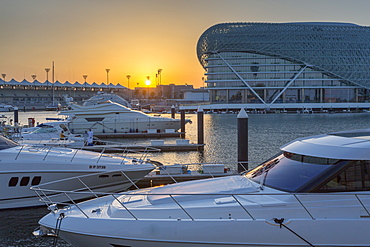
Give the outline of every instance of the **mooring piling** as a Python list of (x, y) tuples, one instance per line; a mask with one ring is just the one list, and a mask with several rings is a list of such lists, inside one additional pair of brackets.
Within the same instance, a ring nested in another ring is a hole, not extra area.
[(237, 117), (238, 127), (238, 134), (237, 132), (238, 138), (238, 172), (240, 173), (248, 170), (248, 115), (244, 109), (245, 108), (242, 108), (239, 113)]

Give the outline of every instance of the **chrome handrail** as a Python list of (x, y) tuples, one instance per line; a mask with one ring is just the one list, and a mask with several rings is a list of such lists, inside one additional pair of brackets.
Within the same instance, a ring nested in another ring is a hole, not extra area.
[[(151, 196), (164, 196), (171, 199), (178, 207), (182, 211), (187, 215), (190, 220), (196, 220), (197, 218), (192, 215), (187, 209), (189, 201), (185, 200), (187, 204), (184, 206), (180, 201), (176, 199), (179, 196), (214, 196), (214, 199), (222, 198), (226, 196), (232, 198), (237, 204), (247, 215), (250, 220), (254, 220), (263, 219), (268, 221), (272, 219), (265, 219), (260, 216), (254, 215), (249, 205), (245, 205), (245, 196), (250, 196), (252, 198), (255, 196), (273, 196), (275, 200), (280, 196), (295, 199), (296, 204), (292, 206), (303, 209), (311, 220), (316, 220), (312, 211), (315, 207), (311, 208), (306, 204), (312, 201), (303, 202), (302, 200), (305, 195), (310, 197), (315, 196), (323, 202), (330, 202), (330, 197), (335, 196), (343, 196), (343, 200), (357, 201), (358, 203), (352, 205), (354, 205), (361, 208), (366, 215), (359, 216), (368, 218), (370, 217), (370, 213), (368, 209), (369, 205), (364, 202), (364, 200), (370, 201), (370, 192), (358, 193), (339, 192), (337, 193), (259, 193), (182, 193), (155, 193), (131, 191), (116, 193), (93, 192), (89, 188), (89, 192), (56, 190), (44, 188), (41, 188), (48, 184), (52, 184), (53, 182), (31, 188), (47, 206), (54, 205), (69, 205), (69, 208), (75, 206), (83, 214), (88, 218), (89, 212), (85, 210), (77, 203), (71, 199), (70, 195), (71, 193), (80, 194), (92, 194), (96, 197), (108, 196), (113, 197), (113, 201), (117, 201), (122, 207), (127, 212), (137, 221), (141, 218), (135, 215), (134, 208), (130, 208), (121, 201), (120, 196), (142, 196), (146, 197)], [(67, 204), (53, 201), (46, 194), (56, 194), (54, 193), (65, 194), (71, 203)], [(337, 208), (338, 204), (329, 204), (327, 208), (333, 207)], [(361, 196), (366, 196), (367, 198), (360, 199)], [(217, 218), (212, 218), (212, 220), (217, 220)], [(285, 202), (284, 200), (280, 202)]]

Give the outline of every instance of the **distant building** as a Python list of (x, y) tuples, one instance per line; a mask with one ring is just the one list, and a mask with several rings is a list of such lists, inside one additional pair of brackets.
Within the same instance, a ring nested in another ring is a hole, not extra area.
[(184, 97), (183, 92), (185, 90), (193, 89), (193, 85), (180, 85), (171, 84), (167, 85), (158, 85), (155, 87), (136, 87), (134, 91), (134, 97), (138, 98), (139, 99), (147, 99), (148, 97), (148, 92), (149, 94), (149, 99), (181, 99)]
[(206, 89), (201, 88), (201, 89), (183, 90), (184, 96), (184, 100), (188, 101), (199, 102), (208, 102), (209, 100), (209, 91)]
[(197, 56), (205, 71), (207, 88), (210, 93), (210, 100), (212, 104), (225, 104), (242, 106), (248, 108), (295, 108), (299, 109), (306, 108), (326, 109), (333, 108), (370, 108), (370, 28), (348, 23), (306, 22), (308, 23), (223, 23), (212, 26), (200, 36), (197, 46)]
[(75, 82), (75, 83), (66, 82), (62, 83), (58, 81), (52, 83), (48, 81), (40, 82), (36, 80), (32, 81), (28, 81), (24, 80), (19, 82), (13, 79), (9, 81), (0, 80), (0, 103), (15, 105), (23, 109), (23, 107), (30, 109), (44, 109), (46, 105), (51, 103), (54, 101), (58, 101), (65, 104), (65, 98), (73, 99), (73, 101), (82, 104), (84, 100), (88, 99), (100, 92), (114, 93), (128, 100), (129, 90), (125, 87), (120, 85), (108, 84), (110, 85), (93, 83), (93, 84)]
[(199, 108), (196, 106), (194, 107), (194, 105), (198, 105), (208, 104), (209, 102), (209, 93), (207, 89), (199, 88), (201, 89), (186, 89), (182, 90), (183, 97), (180, 99), (167, 99), (167, 105), (183, 106), (186, 105), (192, 105), (191, 109), (192, 108)]

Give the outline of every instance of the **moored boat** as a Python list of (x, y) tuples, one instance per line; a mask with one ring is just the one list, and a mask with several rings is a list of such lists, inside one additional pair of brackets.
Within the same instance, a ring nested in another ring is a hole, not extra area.
[[(91, 188), (108, 190), (112, 192), (118, 191), (122, 191), (132, 186), (132, 182), (137, 182), (155, 168), (152, 164), (142, 160), (104, 154), (69, 148), (20, 145), (0, 135), (0, 182), (0, 209), (4, 209), (37, 206), (44, 205), (30, 188), (39, 184), (79, 176), (93, 174), (97, 176), (90, 177), (87, 181), (82, 180), (64, 184), (66, 189), (75, 191), (86, 190), (84, 184), (89, 185)], [(89, 198), (92, 194), (73, 197), (72, 198), (78, 199)], [(101, 176), (97, 174), (102, 172), (108, 173)], [(49, 195), (54, 193), (46, 193)]]
[(0, 112), (9, 112), (14, 110), (14, 107), (13, 106), (4, 104), (0, 104)]
[[(162, 117), (152, 116), (140, 111), (134, 110), (117, 103), (109, 101), (101, 102), (96, 104), (83, 106), (72, 104), (68, 105), (72, 110), (61, 111), (58, 115), (67, 115), (69, 123), (68, 127), (74, 134), (83, 134), (87, 129), (92, 129), (94, 133), (119, 133), (148, 132), (153, 131), (153, 133), (164, 133), (167, 131), (176, 131), (180, 129), (180, 119), (175, 119)], [(186, 122), (190, 122), (188, 119)]]
[[(370, 129), (364, 130), (339, 132), (297, 139), (281, 147), (280, 153), (253, 169), (240, 175), (186, 182), (116, 194), (111, 194), (64, 208), (56, 209), (39, 221), (42, 233), (59, 233), (59, 236), (75, 246), (192, 246), (307, 246), (370, 246), (370, 238), (367, 231), (370, 227)], [(61, 222), (56, 230), (57, 220)]]

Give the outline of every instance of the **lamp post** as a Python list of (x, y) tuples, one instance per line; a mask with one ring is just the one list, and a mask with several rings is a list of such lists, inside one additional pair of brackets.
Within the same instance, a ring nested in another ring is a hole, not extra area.
[(127, 87), (129, 90), (130, 86), (130, 82), (129, 82), (131, 75), (126, 75), (126, 76), (128, 80), (128, 85)]
[(130, 80), (131, 75), (126, 75), (127, 80), (128, 82), (127, 86), (128, 90), (128, 95), (129, 99), (131, 99), (130, 84), (129, 80)]
[(84, 81), (84, 86), (86, 91), (86, 84), (87, 84), (86, 80), (88, 76), (89, 75), (83, 75)]
[(45, 68), (46, 73), (46, 77), (47, 87), (49, 85), (48, 72), (49, 74), (50, 68)]
[(107, 74), (107, 86), (109, 92), (109, 75), (110, 69), (105, 69)]
[(158, 69), (157, 73), (158, 71), (158, 84), (161, 85), (161, 75), (162, 69)]

